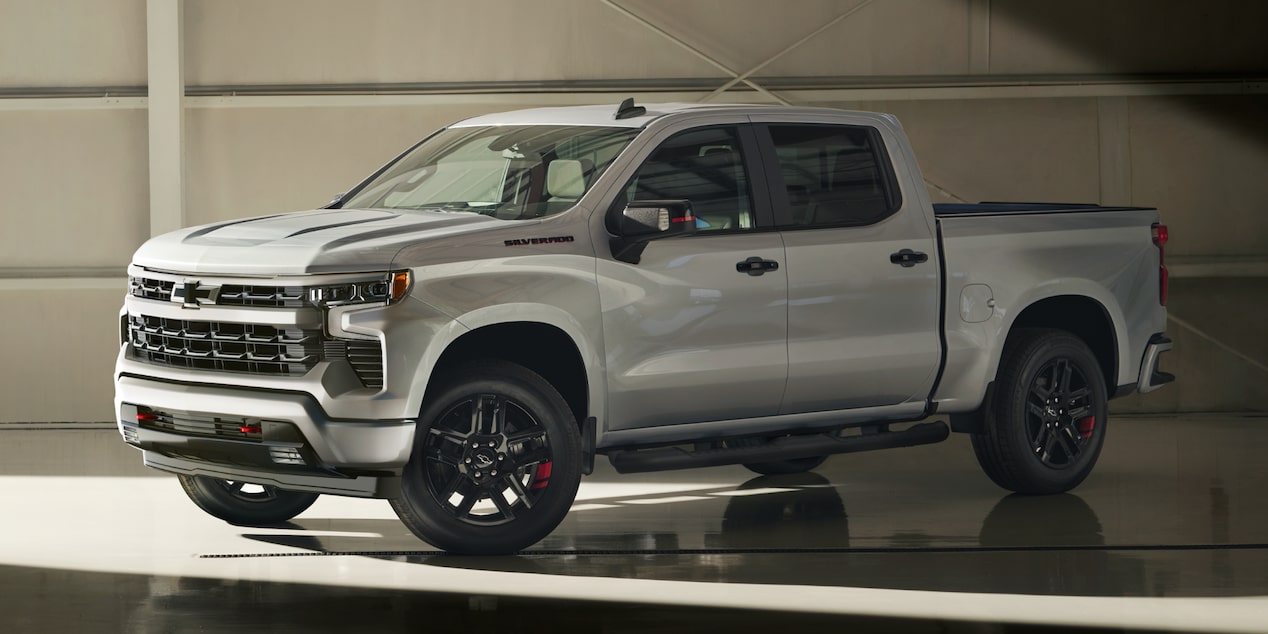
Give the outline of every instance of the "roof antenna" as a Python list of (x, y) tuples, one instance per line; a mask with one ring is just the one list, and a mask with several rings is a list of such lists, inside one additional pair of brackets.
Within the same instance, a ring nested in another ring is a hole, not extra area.
[(621, 102), (613, 118), (618, 120), (635, 117), (643, 115), (646, 111), (645, 107), (634, 105), (634, 98), (627, 98)]

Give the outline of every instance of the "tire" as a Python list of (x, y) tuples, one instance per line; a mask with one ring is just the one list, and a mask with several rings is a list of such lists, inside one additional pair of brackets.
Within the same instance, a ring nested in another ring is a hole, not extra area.
[(1024, 494), (1049, 494), (1065, 492), (1079, 485), (1091, 471), (1101, 451), (1107, 429), (1107, 389), (1099, 363), (1082, 340), (1064, 331), (1049, 329), (1025, 329), (1017, 332), (1005, 350), (997, 376), (996, 391), (986, 407), (982, 430), (971, 437), (977, 460), (990, 479), (1005, 489)]
[(200, 476), (178, 475), (181, 486), (192, 501), (208, 514), (235, 525), (246, 526), (263, 526), (279, 524), (294, 518), (312, 505), (318, 498), (320, 494), (284, 490), (268, 485), (260, 485), (239, 481), (232, 481)]
[[(828, 455), (802, 458), (743, 464), (745, 468), (759, 475), (784, 475), (805, 473), (813, 470), (824, 464)], [(759, 438), (744, 438), (724, 441), (724, 445), (730, 447), (743, 447), (758, 446), (769, 441)]]
[(513, 554), (543, 539), (563, 520), (576, 496), (581, 477), (581, 446), (578, 426), (570, 408), (557, 391), (539, 375), (517, 364), (490, 360), (462, 368), (423, 405), (410, 461), (404, 469), (400, 496), (390, 503), (406, 527), (421, 539), (450, 553), (480, 555)]

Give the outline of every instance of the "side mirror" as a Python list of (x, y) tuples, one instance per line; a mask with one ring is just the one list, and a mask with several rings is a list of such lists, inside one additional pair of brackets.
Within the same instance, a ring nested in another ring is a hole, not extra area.
[(643, 200), (632, 202), (624, 208), (617, 222), (617, 231), (619, 235), (611, 240), (612, 253), (617, 259), (634, 264), (638, 263), (642, 252), (647, 242), (663, 238), (694, 233), (698, 225), (689, 200)]
[(343, 201), (343, 199), (347, 192), (342, 192), (335, 195), (326, 205), (321, 208), (326, 209), (334, 209), (339, 207)]

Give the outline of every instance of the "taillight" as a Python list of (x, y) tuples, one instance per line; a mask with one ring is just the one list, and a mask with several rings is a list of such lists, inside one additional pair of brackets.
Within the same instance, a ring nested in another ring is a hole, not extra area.
[(1169, 234), (1167, 226), (1163, 224), (1156, 223), (1152, 225), (1152, 237), (1154, 245), (1158, 248), (1159, 252), (1160, 271), (1159, 272), (1159, 297), (1160, 305), (1167, 305), (1169, 277), (1167, 268), (1165, 264), (1165, 245), (1169, 239)]

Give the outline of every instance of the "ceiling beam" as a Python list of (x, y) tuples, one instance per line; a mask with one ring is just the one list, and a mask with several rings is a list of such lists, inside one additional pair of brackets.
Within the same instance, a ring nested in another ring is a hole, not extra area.
[[(548, 106), (616, 103), (631, 95), (641, 102), (695, 102), (714, 91), (709, 79), (695, 82), (672, 81), (658, 86), (654, 80), (590, 81), (579, 87), (575, 82), (518, 82), (493, 84), (449, 85), (431, 89), (428, 84), (296, 86), (186, 87), (185, 108), (231, 108), (489, 105), (520, 107), (526, 104)], [(835, 78), (819, 79), (813, 84), (794, 84), (778, 90), (800, 104), (811, 105), (866, 101), (964, 100), (991, 99), (1160, 97), (1194, 95), (1268, 95), (1268, 79), (1257, 77), (1129, 78), (1088, 76), (1032, 77), (933, 77)], [(69, 96), (0, 96), (0, 111), (146, 109), (149, 102), (145, 96), (85, 95)], [(771, 103), (754, 91), (740, 89), (727, 92), (733, 102)]]

